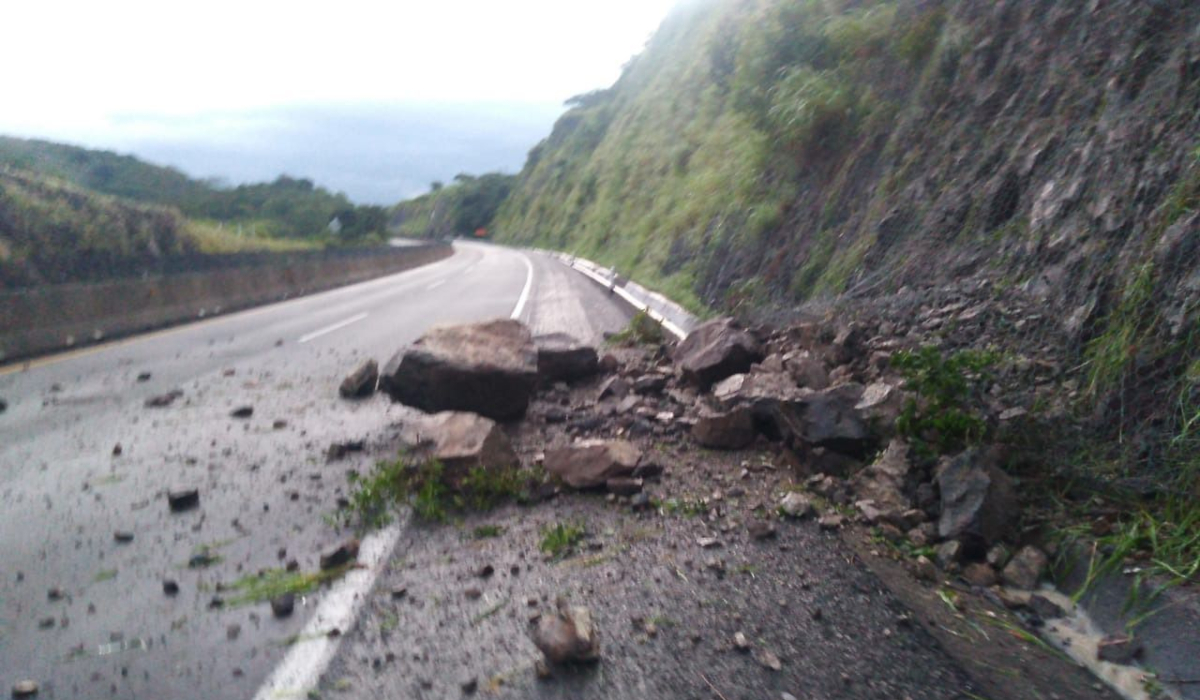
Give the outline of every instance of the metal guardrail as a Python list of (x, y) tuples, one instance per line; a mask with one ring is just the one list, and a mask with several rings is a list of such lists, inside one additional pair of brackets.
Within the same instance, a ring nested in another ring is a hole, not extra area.
[(699, 324), (699, 320), (680, 305), (672, 301), (663, 295), (652, 291), (628, 279), (621, 279), (616, 270), (601, 266), (589, 260), (570, 255), (548, 251), (540, 251), (558, 259), (563, 263), (610, 290), (614, 294), (638, 311), (644, 312), (669, 332), (682, 340)]

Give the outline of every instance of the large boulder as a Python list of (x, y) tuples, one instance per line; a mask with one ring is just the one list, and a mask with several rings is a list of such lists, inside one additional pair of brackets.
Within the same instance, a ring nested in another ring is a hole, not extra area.
[(566, 447), (546, 450), (544, 464), (546, 471), (558, 477), (569, 486), (580, 489), (602, 487), (610, 479), (633, 475), (642, 454), (633, 444), (622, 440), (584, 440)]
[(519, 460), (506, 434), (494, 421), (476, 414), (460, 412), (443, 412), (417, 420), (413, 427), (417, 433), (415, 441), (424, 456), (438, 460), (445, 468), (451, 480), (465, 475), (472, 469), (479, 467), (486, 469), (506, 469), (518, 466)]
[(887, 514), (902, 514), (912, 508), (912, 503), (906, 494), (911, 467), (908, 457), (908, 445), (902, 440), (897, 439), (892, 441), (876, 461), (854, 476), (853, 482), (854, 490), (860, 500), (871, 501), (875, 509)]
[(537, 353), (529, 330), (519, 321), (505, 319), (480, 323), (434, 328), (396, 356), (385, 366), (380, 387), (394, 400), (427, 412), (468, 411), (497, 420), (517, 419), (524, 415), (537, 383)]
[(753, 420), (750, 410), (744, 407), (736, 407), (729, 411), (715, 411), (708, 409), (702, 409), (692, 429), (692, 435), (696, 442), (704, 447), (716, 449), (743, 449), (753, 442), (755, 435)]
[(937, 478), (941, 495), (941, 515), (938, 527), (940, 538), (959, 540), (973, 549), (984, 549), (1012, 534), (1019, 516), (1019, 505), (1011, 479), (978, 450), (971, 449), (944, 463), (940, 468)]
[(748, 372), (752, 364), (763, 360), (763, 351), (760, 343), (751, 335), (738, 327), (732, 319), (720, 318), (704, 323), (691, 332), (674, 350), (674, 359), (681, 369), (684, 380), (705, 390), (714, 383), (735, 374)]
[(797, 400), (781, 402), (776, 406), (777, 423), (781, 432), (802, 444), (813, 447), (822, 447), (835, 452), (861, 459), (869, 454), (877, 442), (860, 410), (856, 407), (862, 397), (862, 386), (853, 384), (844, 384), (821, 391), (806, 392)]
[(574, 337), (563, 333), (553, 333), (537, 336), (534, 340), (537, 351), (537, 373), (545, 385), (560, 381), (572, 381), (589, 377), (599, 372), (599, 360), (596, 350), (592, 347), (580, 344)]

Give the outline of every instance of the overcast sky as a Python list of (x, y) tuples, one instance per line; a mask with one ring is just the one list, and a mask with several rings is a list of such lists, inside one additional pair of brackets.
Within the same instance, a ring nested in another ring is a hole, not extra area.
[[(479, 149), (478, 130), (507, 143), (495, 153), (493, 169), (516, 171), (526, 151), (544, 136), (566, 97), (612, 84), (624, 63), (639, 50), (676, 0), (341, 0), (316, 3), (267, 0), (209, 0), (189, 3), (160, 0), (33, 0), (8, 2), (1, 15), (7, 30), (0, 44), (0, 65), (6, 66), (0, 132), (124, 150), (181, 167), (195, 175), (267, 179), (285, 170), (342, 189), (327, 173), (293, 172), (304, 163), (305, 142), (294, 137), (298, 130), (326, 157), (337, 155), (338, 131), (348, 122), (328, 117), (334, 112), (356, 124), (361, 110), (384, 140), (454, 142), (440, 165), (435, 152), (419, 165), (398, 163), (397, 170), (420, 168), (422, 178), (435, 171), (447, 179), (464, 168), (450, 161), (468, 143)], [(274, 140), (279, 133), (289, 137), (270, 162), (223, 164), (221, 152), (234, 159), (246, 143)], [(460, 133), (394, 130), (390, 125), (432, 122), (443, 128), (459, 123)], [(386, 193), (346, 190), (358, 200), (399, 199)], [(311, 125), (294, 123), (316, 113), (329, 130), (315, 135)], [(367, 149), (354, 157), (371, 156), (361, 133), (347, 139), (348, 149)], [(422, 152), (436, 151), (437, 143), (410, 143), (403, 147)], [(506, 126), (497, 136), (497, 120)], [(399, 146), (378, 144), (382, 151)]]

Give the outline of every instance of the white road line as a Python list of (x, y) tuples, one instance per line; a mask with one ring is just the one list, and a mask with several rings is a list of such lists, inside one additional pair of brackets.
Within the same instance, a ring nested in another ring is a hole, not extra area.
[[(283, 698), (303, 699), (316, 687), (322, 674), (335, 654), (341, 635), (350, 631), (359, 610), (402, 532), (402, 524), (394, 523), (386, 528), (366, 536), (360, 545), (359, 562), (364, 568), (351, 570), (322, 596), (319, 605), (282, 662), (272, 673), (254, 696), (255, 700), (279, 700)], [(341, 634), (330, 638), (329, 632), (336, 628)]]
[(362, 320), (368, 316), (368, 313), (364, 312), (352, 317), (313, 332), (300, 338), (298, 342), (303, 344), (322, 336), (333, 332)]
[(531, 290), (534, 272), (532, 264), (528, 258), (524, 253), (520, 253), (521, 258), (527, 267), (527, 277), (526, 282), (520, 296), (514, 309), (510, 316), (511, 319), (519, 319), (528, 300)]
[(425, 289), (426, 291), (430, 291), (439, 287), (446, 283), (449, 280), (443, 279), (426, 286)]

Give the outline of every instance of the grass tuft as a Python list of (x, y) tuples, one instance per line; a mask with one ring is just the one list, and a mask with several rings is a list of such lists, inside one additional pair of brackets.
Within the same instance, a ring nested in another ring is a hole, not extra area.
[(570, 524), (560, 522), (541, 530), (542, 539), (539, 547), (541, 551), (556, 559), (560, 559), (570, 554), (574, 549), (586, 536), (586, 525), (581, 521), (576, 523)]

